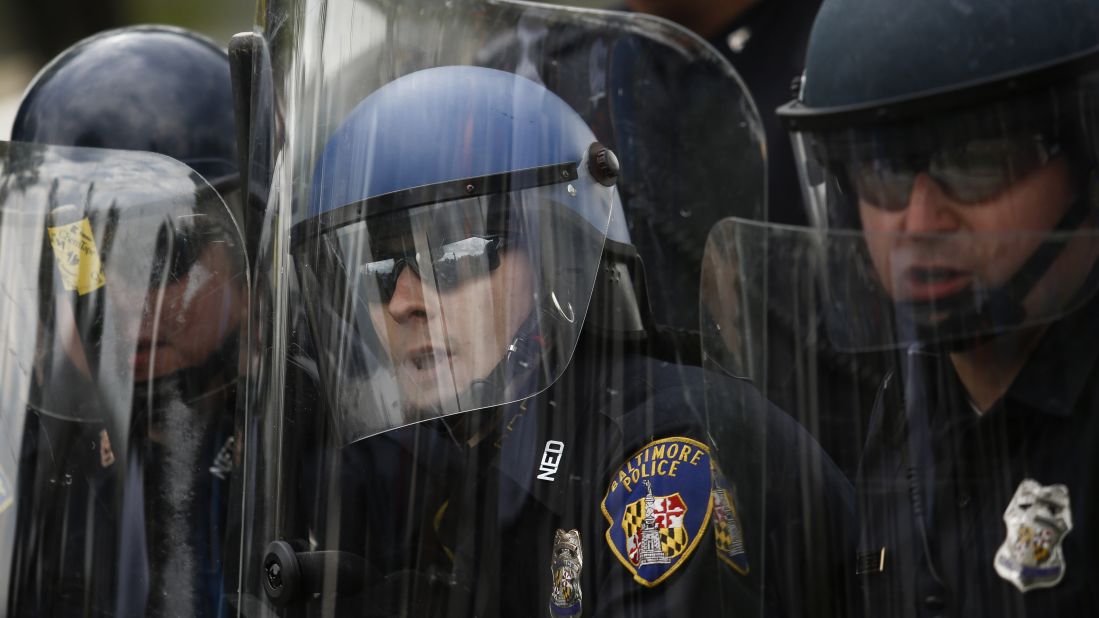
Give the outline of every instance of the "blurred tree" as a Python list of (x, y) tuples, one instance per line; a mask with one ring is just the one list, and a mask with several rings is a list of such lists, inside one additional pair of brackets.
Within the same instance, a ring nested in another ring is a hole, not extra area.
[(12, 7), (11, 23), (18, 24), (12, 33), (17, 39), (18, 43), (37, 65), (45, 63), (74, 42), (95, 32), (121, 25), (124, 0), (18, 0)]

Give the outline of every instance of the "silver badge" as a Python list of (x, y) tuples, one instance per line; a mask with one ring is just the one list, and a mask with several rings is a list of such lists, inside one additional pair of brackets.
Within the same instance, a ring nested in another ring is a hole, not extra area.
[(998, 574), (1024, 592), (1037, 588), (1047, 588), (1057, 585), (1063, 578), (1066, 567), (1061, 544), (1064, 538), (1073, 528), (1068, 489), (1065, 485), (1044, 486), (1031, 479), (1026, 479), (1021, 482), (1004, 515), (1008, 535), (995, 556), (994, 565)]
[(552, 556), (552, 572), (553, 584), (551, 593), (550, 612), (551, 616), (580, 616), (582, 612), (582, 595), (580, 577), (583, 564), (583, 558), (579, 532), (575, 530), (563, 531), (558, 529), (555, 534)]

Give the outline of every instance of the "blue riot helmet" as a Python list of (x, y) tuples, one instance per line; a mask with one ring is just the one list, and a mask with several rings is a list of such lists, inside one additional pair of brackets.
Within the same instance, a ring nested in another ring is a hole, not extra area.
[(165, 26), (135, 26), (103, 32), (76, 43), (45, 66), (30, 84), (19, 106), (11, 132), (11, 140), (68, 146), (150, 151), (169, 156), (189, 165), (223, 193), (236, 187), (237, 155), (228, 55), (212, 41), (188, 30)]
[(332, 134), (315, 164), (308, 217), (292, 228), (291, 243), (321, 368), (321, 380), (341, 423), (347, 441), (417, 420), (516, 401), (545, 389), (562, 374), (574, 351), (602, 268), (605, 290), (595, 293), (618, 295), (601, 305), (629, 309), (608, 312), (602, 328), (622, 331), (638, 311), (626, 260), (601, 259), (606, 243), (609, 253), (628, 257), (630, 247), (614, 185), (618, 162), (569, 106), (541, 85), (508, 72), (469, 66), (452, 66), (417, 71), (391, 82), (364, 99)]
[[(941, 0), (910, 7), (899, 3), (832, 0), (824, 4), (812, 31), (799, 98), (778, 110), (794, 140), (811, 220), (822, 233), (814, 242), (824, 249), (828, 308), (834, 323), (833, 334), (843, 346), (862, 349), (920, 342), (965, 346), (999, 333), (1056, 319), (1091, 295), (1098, 284), (1086, 266), (1067, 276), (1065, 261), (1094, 229), (1097, 98), (1099, 85), (1099, 4), (1091, 1), (987, 0), (962, 4)], [(1042, 178), (1060, 176), (1032, 196), (1020, 193)]]

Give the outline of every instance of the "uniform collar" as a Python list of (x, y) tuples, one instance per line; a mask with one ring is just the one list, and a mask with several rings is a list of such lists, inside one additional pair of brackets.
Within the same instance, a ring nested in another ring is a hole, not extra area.
[(1095, 317), (1099, 307), (1099, 296), (1089, 301), (1082, 307), (1050, 326), (1008, 392), (1004, 399), (1017, 401), (1027, 407), (1052, 416), (1066, 417), (1070, 416), (1092, 373), (1099, 353), (1099, 320)]
[(907, 386), (903, 386), (904, 398), (919, 397), (924, 401), (914, 402), (916, 409), (929, 408), (935, 438), (959, 432), (962, 428), (1002, 414), (1006, 410), (1028, 410), (1055, 417), (1067, 417), (1071, 415), (1079, 398), (1089, 381), (1099, 355), (1099, 320), (1094, 317), (1099, 309), (1099, 296), (1049, 327), (1003, 398), (982, 416), (977, 416), (965, 402), (965, 389), (945, 354), (916, 346), (908, 350), (910, 359), (906, 373), (917, 372), (921, 375), (907, 375)]

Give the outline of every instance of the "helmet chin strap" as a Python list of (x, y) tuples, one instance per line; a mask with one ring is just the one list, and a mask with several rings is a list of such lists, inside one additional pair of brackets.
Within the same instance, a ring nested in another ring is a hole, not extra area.
[(538, 311), (532, 311), (516, 331), (501, 360), (486, 377), (472, 381), (468, 390), (469, 410), (501, 404), (507, 397), (505, 393), (509, 387), (533, 377), (533, 373), (542, 366), (541, 357), (545, 344), (542, 326)]
[[(1047, 272), (1066, 247), (1064, 243), (1042, 243), (1010, 279), (1000, 286), (985, 290), (976, 290), (971, 286), (944, 298), (927, 301), (895, 303), (899, 321), (907, 322), (917, 340), (939, 348), (945, 352), (965, 351), (1005, 333), (1020, 325), (1027, 317), (1023, 301)], [(1077, 229), (1092, 210), (1088, 198), (1080, 197), (1075, 200), (1052, 231), (1065, 232)], [(932, 324), (932, 315), (946, 313), (949, 317)]]
[[(472, 411), (499, 406), (512, 400), (526, 398), (533, 394), (541, 371), (543, 382), (548, 382), (544, 358), (547, 347), (557, 340), (556, 333), (567, 332), (577, 328), (575, 311), (572, 305), (551, 292), (545, 306), (535, 307), (515, 332), (501, 359), (486, 376), (472, 381), (466, 391), (458, 397), (462, 411)], [(494, 415), (484, 415), (476, 422), (467, 422), (468, 413), (446, 415), (442, 419), (455, 442), (461, 442), (478, 433), (484, 428), (483, 424), (494, 419)]]
[(488, 423), (494, 422), (496, 415), (486, 414), (473, 417), (471, 413), (503, 404), (520, 391), (514, 385), (534, 379), (534, 372), (542, 366), (541, 355), (544, 348), (543, 338), (537, 311), (532, 311), (517, 330), (502, 359), (485, 377), (472, 381), (467, 389), (459, 398), (462, 412), (442, 416), (443, 425), (455, 443), (463, 443), (482, 432)]

